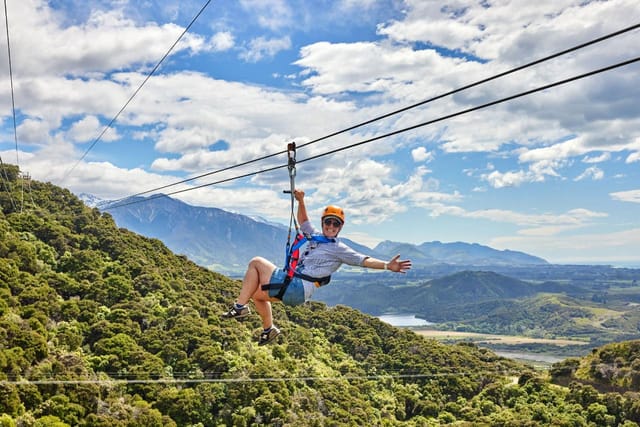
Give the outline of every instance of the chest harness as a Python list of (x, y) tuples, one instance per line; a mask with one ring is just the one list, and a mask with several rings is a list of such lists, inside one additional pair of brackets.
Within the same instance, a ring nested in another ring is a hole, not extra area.
[[(319, 244), (333, 242), (337, 240), (321, 235), (312, 235), (306, 234), (301, 231), (295, 215), (294, 208), (295, 197), (294, 196), (296, 171), (295, 166), (296, 161), (295, 142), (288, 144), (287, 148), (288, 160), (288, 167), (290, 182), (290, 190), (285, 190), (282, 192), (291, 194), (291, 212), (285, 252), (285, 260), (283, 269), (286, 274), (283, 283), (270, 283), (262, 285), (261, 289), (266, 291), (278, 289), (278, 293), (274, 297), (281, 300), (291, 280), (295, 277), (314, 283), (316, 287), (324, 286), (330, 282), (331, 275), (319, 278), (313, 277), (297, 271), (298, 263), (300, 256), (300, 250), (303, 245), (309, 242), (316, 242)], [(295, 229), (295, 237), (291, 243), (292, 230)]]

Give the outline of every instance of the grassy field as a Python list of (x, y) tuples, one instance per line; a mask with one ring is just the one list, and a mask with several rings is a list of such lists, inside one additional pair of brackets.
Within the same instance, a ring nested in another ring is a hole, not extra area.
[(445, 331), (425, 329), (412, 329), (418, 334), (426, 337), (444, 341), (471, 341), (477, 343), (511, 345), (532, 344), (546, 344), (561, 347), (573, 345), (586, 345), (590, 343), (584, 341), (563, 339), (546, 339), (515, 336), (487, 334), (468, 332)]

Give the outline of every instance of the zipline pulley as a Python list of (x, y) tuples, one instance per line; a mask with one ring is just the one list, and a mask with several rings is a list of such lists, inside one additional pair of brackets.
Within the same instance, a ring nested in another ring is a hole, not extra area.
[(288, 164), (288, 168), (290, 180), (290, 190), (284, 190), (283, 193), (290, 193), (292, 200), (292, 204), (294, 199), (293, 192), (295, 188), (296, 164), (296, 146), (295, 142), (292, 142), (287, 145)]

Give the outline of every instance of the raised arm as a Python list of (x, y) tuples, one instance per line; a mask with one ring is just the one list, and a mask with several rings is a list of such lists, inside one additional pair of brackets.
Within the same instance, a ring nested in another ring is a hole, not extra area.
[(295, 189), (294, 192), (294, 196), (298, 203), (297, 216), (298, 223), (301, 224), (309, 220), (304, 200), (304, 196), (305, 194), (303, 190)]
[(412, 264), (410, 260), (399, 260), (400, 255), (395, 255), (391, 260), (386, 262), (375, 258), (370, 257), (366, 259), (363, 263), (364, 267), (375, 269), (383, 269), (388, 270), (399, 273), (404, 273), (411, 268)]

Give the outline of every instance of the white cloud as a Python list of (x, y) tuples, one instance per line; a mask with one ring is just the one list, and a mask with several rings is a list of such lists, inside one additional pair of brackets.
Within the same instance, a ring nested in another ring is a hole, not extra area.
[(419, 147), (412, 150), (411, 153), (414, 162), (429, 162), (433, 160), (434, 156), (433, 152), (428, 151), (425, 147)]
[[(640, 139), (626, 138), (607, 138), (606, 133), (613, 131), (614, 124), (610, 123), (606, 125), (602, 124), (601, 126), (609, 128), (601, 130), (597, 135), (602, 134), (603, 139), (595, 138), (596, 135), (591, 136), (587, 133), (583, 136), (573, 138), (567, 141), (556, 143), (540, 148), (523, 150), (519, 156), (520, 162), (534, 162), (546, 160), (553, 160), (564, 159), (584, 155), (593, 151), (606, 151), (595, 160), (600, 161), (607, 160), (607, 156), (612, 152), (618, 152), (628, 150), (636, 151), (640, 149)], [(633, 132), (634, 126), (632, 123), (628, 131)], [(591, 158), (586, 158), (592, 162)], [(619, 122), (616, 127), (619, 127)]]
[(406, 14), (401, 20), (394, 20), (378, 28), (379, 33), (399, 42), (423, 42), (471, 53), (485, 59), (501, 58), (521, 64), (522, 58), (540, 57), (562, 46), (574, 45), (576, 40), (587, 40), (594, 37), (594, 33), (603, 33), (623, 28), (622, 22), (629, 22), (629, 17), (625, 17), (625, 11), (634, 10), (634, 0), (625, 0), (590, 3), (573, 0), (548, 1), (533, 3), (514, 2), (488, 3), (460, 1), (444, 4), (419, 0), (406, 0)]
[(408, 0), (408, 14), (400, 21), (394, 21), (389, 24), (379, 26), (378, 32), (396, 41), (407, 42), (422, 41), (453, 49), (457, 49), (465, 45), (467, 41), (482, 36), (482, 30), (479, 26), (468, 20), (468, 11), (474, 7), (467, 6), (445, 6), (436, 2), (427, 2), (415, 0)]
[(17, 133), (20, 143), (23, 143), (39, 145), (46, 145), (50, 140), (49, 132), (52, 127), (50, 123), (40, 119), (33, 119), (29, 118), (22, 121), (17, 127)]
[(450, 205), (449, 203), (455, 203), (463, 199), (458, 193), (451, 194), (437, 193), (423, 193), (410, 197), (414, 204), (429, 211), (430, 216), (440, 216), (444, 215), (477, 220), (484, 220), (502, 224), (511, 224), (522, 227), (517, 234), (529, 236), (550, 236), (585, 227), (592, 224), (595, 220), (609, 217), (606, 212), (597, 212), (582, 208), (572, 209), (562, 213), (526, 213), (505, 209), (498, 209), (468, 210), (462, 207)]
[[(435, 50), (414, 50), (409, 48), (370, 42), (342, 43), (333, 44), (326, 42), (318, 42), (301, 48), (300, 57), (294, 64), (304, 68), (303, 75), (311, 75), (301, 82), (318, 94), (335, 94), (346, 91), (367, 92), (384, 92), (390, 94), (399, 91), (395, 96), (402, 97), (408, 89), (404, 86), (416, 81), (424, 81), (421, 70), (428, 70), (431, 76), (448, 73), (451, 68), (460, 63), (458, 59), (441, 57)], [(437, 89), (432, 80), (432, 90)]]
[(594, 180), (599, 180), (603, 179), (604, 175), (604, 173), (600, 168), (596, 167), (590, 167), (586, 169), (585, 170), (585, 171), (574, 179), (574, 181), (579, 181), (590, 178)]
[(230, 49), (234, 46), (235, 42), (233, 35), (229, 31), (219, 32), (214, 34), (210, 39), (209, 43), (211, 50), (218, 52), (221, 51), (225, 51)]
[(611, 199), (626, 202), (636, 203), (640, 203), (640, 189), (632, 190), (616, 192), (610, 193)]
[(640, 151), (637, 151), (632, 153), (627, 157), (626, 162), (627, 163), (632, 163), (640, 161)]
[(422, 177), (427, 172), (422, 168), (418, 168), (405, 181), (399, 182), (392, 179), (393, 170), (387, 165), (370, 159), (365, 159), (355, 162), (351, 161), (345, 156), (332, 159), (321, 173), (315, 176), (314, 181), (318, 183), (314, 193), (309, 199), (309, 203), (313, 205), (318, 200), (333, 200), (338, 204), (348, 208), (350, 219), (354, 224), (371, 223), (380, 223), (407, 209), (404, 201), (420, 192), (425, 185)]
[[(527, 251), (535, 254), (555, 263), (589, 263), (593, 264), (607, 262), (615, 263), (624, 262), (639, 264), (640, 260), (637, 249), (640, 245), (640, 228), (634, 228), (625, 230), (610, 232), (579, 234), (567, 234), (560, 237), (552, 234), (544, 235), (518, 235), (497, 237), (490, 240), (490, 246), (498, 248), (508, 248)], [(597, 242), (595, 249), (593, 242)]]
[[(148, 23), (141, 25), (124, 16), (122, 8), (105, 11), (95, 10), (86, 22), (65, 27), (62, 14), (57, 13), (47, 7), (39, 0), (26, 0), (12, 3), (11, 23), (13, 28), (29, 28), (29, 37), (12, 36), (12, 59), (14, 75), (22, 77), (58, 74), (79, 75), (91, 72), (104, 72), (157, 62), (177, 39), (184, 29), (174, 24), (164, 24)], [(203, 47), (203, 39), (198, 35), (187, 33), (173, 53), (183, 50), (197, 51)]]
[(290, 25), (292, 20), (293, 13), (289, 6), (285, 0), (241, 0), (242, 7), (254, 14), (258, 23), (261, 27), (273, 30), (277, 30)]
[[(82, 143), (96, 139), (105, 128), (95, 116), (87, 116), (75, 122), (66, 134), (67, 138), (72, 141)], [(101, 140), (106, 142), (116, 140), (120, 138), (116, 130), (110, 128), (102, 135)]]
[(587, 156), (582, 159), (582, 162), (587, 163), (599, 163), (604, 162), (610, 160), (611, 156), (610, 152), (605, 152), (598, 156)]
[(492, 187), (497, 188), (502, 188), (507, 187), (518, 186), (526, 182), (534, 182), (534, 174), (526, 172), (521, 170), (516, 172), (509, 172), (503, 173), (498, 171), (494, 171), (488, 174), (483, 175), (483, 179), (485, 179)]
[(289, 37), (285, 36), (286, 37), (267, 39), (261, 36), (250, 41), (248, 47), (239, 55), (242, 59), (248, 62), (258, 62), (264, 59), (274, 57), (278, 52), (291, 48), (291, 41)]

